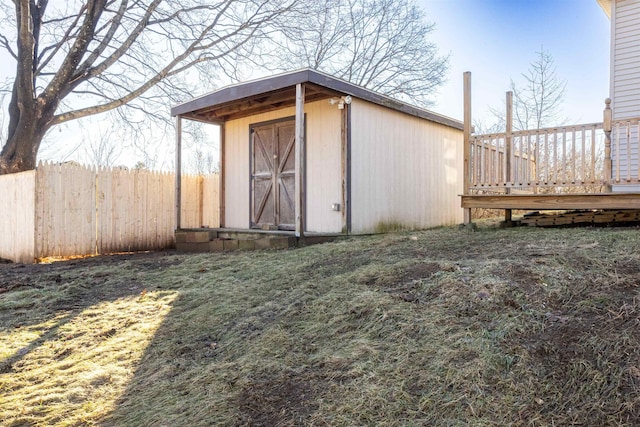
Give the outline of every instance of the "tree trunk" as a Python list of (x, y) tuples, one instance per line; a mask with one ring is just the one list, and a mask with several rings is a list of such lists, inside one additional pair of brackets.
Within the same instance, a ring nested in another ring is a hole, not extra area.
[(41, 127), (39, 123), (34, 120), (32, 121), (21, 119), (18, 125), (0, 154), (0, 175), (36, 169), (36, 159), (39, 146), (46, 132), (46, 127)]

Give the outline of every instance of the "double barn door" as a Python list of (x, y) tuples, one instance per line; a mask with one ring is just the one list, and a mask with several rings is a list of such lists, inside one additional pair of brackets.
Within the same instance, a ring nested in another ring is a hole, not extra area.
[(251, 227), (256, 228), (273, 228), (289, 230), (295, 229), (295, 119), (268, 124), (260, 124), (251, 128)]

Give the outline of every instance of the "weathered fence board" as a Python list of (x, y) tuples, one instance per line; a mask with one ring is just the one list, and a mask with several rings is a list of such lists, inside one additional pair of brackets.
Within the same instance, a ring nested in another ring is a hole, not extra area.
[(4, 258), (19, 262), (33, 262), (34, 244), (35, 180), (35, 170), (19, 173), (0, 176), (0, 202), (3, 206), (0, 210), (0, 258)]
[[(64, 164), (41, 163), (36, 171), (0, 176), (0, 200), (4, 204), (0, 214), (0, 257), (22, 262), (31, 262), (35, 259), (56, 256), (86, 255), (143, 250), (155, 250), (171, 247), (174, 242), (175, 214), (173, 206), (175, 191), (173, 174), (140, 170), (89, 168), (74, 163)], [(182, 228), (219, 227), (218, 177), (214, 174), (206, 177), (185, 175), (183, 179)]]
[(36, 173), (36, 182), (35, 195), (37, 211), (41, 213), (37, 218), (35, 225), (36, 235), (36, 257), (53, 256), (64, 256), (96, 253), (95, 237), (96, 233), (95, 202), (95, 172), (91, 169), (73, 164), (57, 164), (40, 167)]

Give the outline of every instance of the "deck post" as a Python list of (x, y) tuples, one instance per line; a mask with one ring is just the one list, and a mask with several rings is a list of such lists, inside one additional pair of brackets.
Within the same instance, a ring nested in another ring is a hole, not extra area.
[[(513, 92), (509, 90), (506, 94), (506, 126), (505, 149), (505, 184), (510, 185), (512, 181), (512, 157), (513, 153), (512, 146), (512, 134), (513, 112)], [(510, 224), (512, 220), (512, 213), (511, 209), (505, 209), (505, 223)], [(508, 185), (506, 188), (506, 194), (510, 194), (511, 190)]]
[(176, 136), (175, 159), (175, 231), (179, 230), (181, 227), (181, 165), (182, 143), (182, 119), (179, 114), (176, 118)]
[(296, 83), (295, 126), (295, 176), (296, 180), (295, 185), (295, 237), (303, 237), (304, 233), (304, 192), (304, 180), (305, 172), (304, 168), (305, 164), (304, 158), (305, 154), (304, 127), (304, 116), (305, 88), (304, 84)]
[(610, 106), (611, 102), (610, 98), (605, 99), (605, 108), (603, 114), (603, 128), (605, 136), (604, 161), (603, 181), (604, 179), (605, 192), (611, 192), (612, 188), (611, 184), (612, 180), (612, 169), (611, 146), (612, 117), (612, 111)]
[[(464, 111), (463, 150), (463, 195), (470, 195), (470, 150), (471, 120), (471, 72), (466, 71), (463, 75), (464, 97)], [(464, 224), (471, 224), (471, 208), (464, 208)]]

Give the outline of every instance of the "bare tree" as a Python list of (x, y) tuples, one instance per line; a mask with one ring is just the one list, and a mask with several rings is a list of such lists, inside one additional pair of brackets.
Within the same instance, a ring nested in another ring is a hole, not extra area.
[(0, 45), (15, 61), (15, 76), (5, 92), (10, 94), (6, 141), (0, 153), (0, 174), (34, 169), (39, 146), (48, 130), (62, 123), (128, 105), (130, 115), (143, 111), (158, 115), (167, 114), (159, 105), (166, 105), (167, 96), (173, 101), (186, 95), (187, 86), (176, 83), (180, 76), (206, 68), (209, 73), (224, 70), (226, 65), (249, 55), (249, 50), (265, 26), (292, 9), (297, 0), (70, 0), (63, 2), (44, 0), (13, 0), (14, 11), (5, 1), (0, 6)]
[[(510, 89), (513, 93), (513, 127), (518, 130), (538, 129), (562, 124), (566, 119), (562, 117), (561, 109), (565, 94), (566, 81), (559, 78), (556, 73), (556, 69), (552, 55), (547, 51), (542, 49), (536, 53), (536, 59), (531, 63), (527, 72), (522, 74), (523, 81), (522, 87), (511, 79)], [(491, 110), (498, 123), (504, 124), (505, 120), (504, 110)]]
[(91, 164), (98, 166), (114, 167), (119, 158), (123, 149), (122, 145), (117, 144), (122, 140), (115, 133), (113, 130), (109, 129), (98, 134), (94, 133), (84, 138), (86, 142), (83, 147), (84, 149), (84, 157), (89, 160)]
[(439, 55), (436, 45), (428, 39), (436, 24), (426, 22), (424, 11), (411, 0), (320, 0), (310, 4), (303, 15), (296, 17), (295, 23), (282, 28), (284, 36), (274, 52), (280, 59), (281, 68), (308, 67), (322, 71), (378, 92), (423, 106), (433, 105), (432, 96), (435, 90), (444, 80), (448, 65), (448, 55)]

